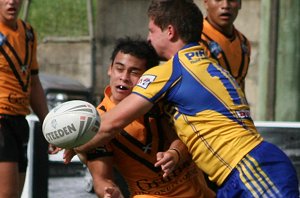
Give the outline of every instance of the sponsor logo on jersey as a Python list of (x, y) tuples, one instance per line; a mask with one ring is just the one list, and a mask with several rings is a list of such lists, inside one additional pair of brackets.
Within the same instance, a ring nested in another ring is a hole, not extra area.
[(198, 60), (200, 58), (206, 58), (206, 57), (205, 53), (203, 49), (201, 49), (201, 50), (189, 52), (184, 54), (187, 58), (187, 59), (191, 61), (194, 60)]
[(155, 80), (156, 76), (152, 75), (143, 75), (139, 80), (138, 84), (136, 85), (145, 89), (149, 86), (150, 82), (151, 83)]
[(19, 96), (15, 93), (9, 93), (8, 100), (11, 104), (23, 105), (27, 105), (28, 103), (28, 98), (26, 97), (21, 97)]

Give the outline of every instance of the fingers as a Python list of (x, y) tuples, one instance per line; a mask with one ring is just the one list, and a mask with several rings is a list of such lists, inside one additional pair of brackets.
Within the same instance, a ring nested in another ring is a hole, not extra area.
[(119, 189), (120, 188), (114, 187), (105, 187), (104, 192), (104, 198), (124, 198), (122, 194)]
[(75, 154), (76, 154), (74, 150), (72, 149), (65, 149), (63, 156), (64, 163), (66, 164), (70, 163), (70, 162)]
[(157, 153), (157, 162), (153, 165), (156, 167), (162, 166), (161, 167), (162, 171), (164, 172), (163, 177), (166, 177), (176, 168), (178, 160), (178, 157), (176, 152), (174, 152), (167, 150), (169, 151)]
[(164, 171), (163, 177), (167, 177), (171, 172), (172, 174), (172, 172), (175, 168), (176, 165), (174, 163), (170, 162), (169, 162), (166, 164), (161, 166), (163, 173)]
[(159, 152), (156, 154), (157, 160), (157, 162), (153, 165), (156, 167), (158, 167), (164, 164), (165, 163), (164, 156), (164, 152)]
[(157, 161), (161, 160), (163, 158), (164, 154), (164, 152), (158, 152), (156, 155)]
[(48, 154), (56, 154), (63, 149), (55, 146), (56, 145), (49, 144), (48, 149)]

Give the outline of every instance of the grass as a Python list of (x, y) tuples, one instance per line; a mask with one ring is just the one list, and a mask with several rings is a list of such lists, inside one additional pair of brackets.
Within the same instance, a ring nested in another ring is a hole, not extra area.
[[(31, 0), (28, 17), (27, 21), (33, 26), (38, 35), (39, 40), (40, 40), (47, 36), (65, 36), (70, 37), (83, 36), (87, 36), (88, 34), (87, 6), (87, 0)], [(97, 0), (93, 0), (93, 14), (95, 17), (96, 4)]]

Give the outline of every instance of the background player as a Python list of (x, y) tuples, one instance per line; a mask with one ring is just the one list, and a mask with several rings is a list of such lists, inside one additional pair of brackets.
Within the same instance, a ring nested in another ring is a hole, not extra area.
[(239, 31), (235, 28), (233, 23), (238, 15), (239, 10), (241, 7), (241, 0), (204, 0), (204, 3), (206, 10), (207, 15), (203, 23), (203, 31), (201, 36), (202, 42), (209, 50), (209, 55), (217, 60), (222, 67), (228, 70), (230, 74), (234, 77), (244, 92), (245, 86), (245, 78), (247, 74), (248, 69), (250, 60), (251, 50), (250, 43), (246, 37)]
[(42, 122), (48, 111), (44, 93), (39, 78), (38, 73), (39, 69), (36, 57), (36, 46), (37, 44), (36, 35), (31, 26), (17, 18), (23, 0), (0, 0), (0, 198), (15, 198), (20, 197), (24, 183), (27, 164), (27, 146), (29, 135), (29, 127), (25, 116), (30, 113), (30, 106), (41, 122)]

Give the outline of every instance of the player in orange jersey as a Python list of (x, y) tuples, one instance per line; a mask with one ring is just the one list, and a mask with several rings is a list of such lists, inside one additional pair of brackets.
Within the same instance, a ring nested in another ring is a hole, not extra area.
[(27, 164), (27, 146), (29, 135), (29, 128), (25, 116), (30, 113), (30, 107), (42, 122), (48, 111), (45, 96), (39, 78), (38, 73), (39, 69), (36, 57), (36, 46), (37, 44), (36, 35), (31, 26), (18, 18), (18, 14), (23, 0), (0, 0), (0, 187), (0, 198), (17, 198), (21, 196), (24, 183)]
[(233, 24), (235, 20), (238, 15), (238, 12), (241, 7), (241, 0), (204, 0), (204, 4), (206, 9), (207, 15), (203, 23), (203, 31), (201, 36), (202, 42), (206, 47), (209, 51), (208, 54), (212, 57), (216, 59), (222, 67), (229, 71), (232, 76), (233, 76), (244, 91), (245, 87), (245, 78), (247, 74), (248, 69), (250, 60), (250, 51), (251, 53), (250, 43), (248, 40), (241, 32), (237, 30)]

